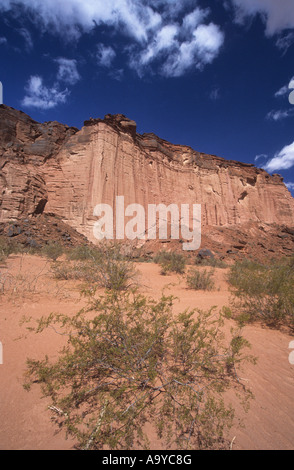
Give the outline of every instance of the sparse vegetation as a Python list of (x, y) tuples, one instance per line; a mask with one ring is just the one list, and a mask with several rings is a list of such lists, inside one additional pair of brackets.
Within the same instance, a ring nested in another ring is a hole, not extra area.
[(191, 268), (188, 273), (187, 276), (187, 284), (190, 289), (199, 290), (212, 290), (215, 286), (214, 279), (213, 281), (214, 270), (207, 271), (206, 269), (204, 270), (200, 270), (196, 268)]
[(228, 265), (222, 260), (214, 256), (212, 257), (204, 257), (206, 258), (196, 257), (195, 260), (195, 265), (198, 266), (208, 266), (218, 268), (222, 268), (224, 269), (228, 267)]
[(92, 247), (88, 245), (81, 245), (68, 250), (67, 256), (69, 260), (81, 261), (95, 259), (95, 247)]
[(289, 259), (278, 261), (272, 261), (267, 264), (262, 264), (247, 260), (235, 263), (230, 270), (228, 279), (234, 295), (233, 303), (233, 312), (235, 317), (241, 322), (247, 322), (259, 320), (272, 327), (278, 327), (281, 325), (287, 325), (294, 328), (294, 257)]
[(183, 255), (178, 253), (172, 252), (160, 251), (154, 258), (154, 262), (161, 266), (161, 275), (165, 275), (171, 272), (182, 274), (185, 272), (186, 263), (186, 259)]
[(83, 250), (76, 250), (70, 253), (69, 258), (76, 260), (80, 260), (72, 263), (62, 261), (53, 265), (52, 269), (56, 279), (68, 279), (80, 280), (97, 285), (104, 288), (112, 290), (125, 290), (134, 284), (136, 280), (136, 271), (133, 262), (123, 252), (123, 247), (118, 244), (102, 244), (98, 247), (90, 248), (83, 248)]
[(173, 315), (173, 296), (162, 296), (158, 302), (132, 291), (109, 291), (99, 298), (91, 291), (88, 308), (71, 317), (59, 314), (40, 319), (35, 329), (36, 333), (42, 332), (45, 328), (58, 325), (58, 330), (68, 337), (67, 346), (63, 348), (57, 360), (28, 360), (25, 387), (28, 391), (35, 382), (41, 386), (43, 394), (51, 400), (51, 409), (58, 425), (65, 428), (68, 434), (76, 439), (79, 449), (134, 449), (150, 448), (146, 432), (146, 424), (150, 423), (162, 444), (167, 448), (188, 449), (222, 449), (230, 447), (225, 435), (233, 423), (234, 411), (229, 404), (225, 404), (224, 393), (229, 389), (239, 391), (242, 397), (248, 399), (251, 395), (241, 383), (236, 373), (236, 368), (251, 357), (244, 355), (244, 348), (250, 346), (240, 335), (240, 330), (234, 331), (225, 345), (222, 332), (223, 318), (210, 311), (185, 311), (177, 316)]
[(8, 239), (2, 236), (1, 238), (0, 236), (0, 262), (4, 262), (10, 254), (14, 253), (18, 253), (20, 251), (20, 247), (12, 240), (8, 240)]
[(41, 249), (41, 254), (54, 261), (55, 261), (63, 254), (64, 250), (62, 246), (58, 243), (51, 242), (47, 244)]

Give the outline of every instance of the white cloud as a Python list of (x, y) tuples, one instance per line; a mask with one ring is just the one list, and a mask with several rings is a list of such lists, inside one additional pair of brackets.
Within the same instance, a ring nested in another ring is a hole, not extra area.
[(294, 191), (294, 182), (289, 182), (284, 184), (286, 185), (286, 186), (290, 191)]
[(122, 69), (111, 69), (109, 74), (110, 78), (111, 78), (117, 81), (121, 81), (123, 78), (124, 74), (124, 70)]
[(209, 96), (212, 101), (216, 101), (220, 99), (220, 89), (216, 87), (211, 90), (213, 91), (211, 91)]
[[(294, 77), (293, 77), (288, 84), (287, 84), (282, 87), (276, 92), (274, 96), (277, 98), (282, 97), (286, 95), (289, 96), (291, 87), (292, 88), (294, 88)], [(290, 86), (293, 84), (293, 87)]]
[(69, 93), (68, 89), (60, 91), (58, 84), (54, 84), (51, 88), (46, 87), (43, 83), (42, 77), (34, 75), (36, 76), (31, 76), (26, 87), (26, 94), (22, 102), (22, 105), (29, 108), (37, 108), (45, 110), (53, 108), (60, 104), (65, 103)]
[[(129, 51), (129, 65), (141, 75), (145, 67), (159, 69), (162, 74), (168, 76), (179, 76), (192, 68), (200, 69), (205, 65), (213, 61), (218, 54), (224, 38), (223, 34), (218, 26), (212, 23), (206, 24), (205, 22), (210, 12), (208, 8), (195, 7), (195, 0), (73, 0), (65, 2), (58, 0), (0, 0), (0, 12), (10, 10), (15, 11), (19, 5), (23, 6), (36, 26), (44, 32), (60, 35), (63, 41), (78, 40), (82, 34), (91, 32), (95, 27), (102, 25), (112, 28), (113, 32), (127, 36), (132, 42), (128, 47), (124, 44), (122, 48), (124, 52)], [(115, 51), (111, 48), (105, 49), (105, 45), (99, 47), (97, 56), (99, 64), (109, 67), (114, 58)]]
[(74, 0), (63, 2), (59, 0), (19, 0), (16, 2), (12, 0), (6, 0), (5, 2), (1, 1), (0, 10), (16, 10), (20, 4), (29, 12), (35, 23), (47, 31), (56, 33), (62, 35), (64, 40), (68, 39), (79, 38), (83, 32), (88, 32), (92, 30), (95, 25), (103, 24), (117, 28), (123, 29), (127, 34), (139, 41), (146, 41), (148, 32), (159, 25), (161, 18), (159, 14), (147, 5), (134, 0)]
[(283, 51), (283, 55), (287, 52), (290, 47), (294, 44), (294, 33), (292, 32), (290, 32), (285, 35), (278, 38), (276, 42), (276, 46), (281, 50)]
[(163, 67), (163, 75), (177, 77), (182, 75), (190, 69), (195, 68), (201, 69), (205, 65), (211, 63), (218, 54), (224, 40), (224, 37), (218, 26), (212, 23), (208, 25), (200, 24), (193, 33), (191, 40), (182, 42), (174, 53), (169, 56)]
[(30, 51), (33, 49), (33, 41), (31, 35), (31, 34), (28, 29), (24, 28), (21, 28), (17, 30), (24, 40), (25, 49), (29, 52)]
[(61, 57), (55, 60), (56, 62), (59, 66), (57, 75), (57, 79), (66, 83), (70, 85), (73, 85), (77, 83), (80, 79), (81, 78), (79, 73), (77, 69), (77, 61), (74, 59), (69, 59)]
[(283, 31), (294, 27), (294, 11), (293, 0), (231, 0), (235, 8), (236, 16), (236, 21), (243, 22), (248, 16), (252, 16), (259, 14), (265, 23), (266, 25), (266, 34), (269, 36), (280, 33)]
[(256, 155), (255, 160), (254, 158), (255, 162), (256, 162), (261, 159), (267, 159), (268, 157), (268, 155), (264, 154), (258, 154), (260, 155)]
[(0, 37), (0, 45), (7, 44), (7, 40), (6, 37)]
[(99, 64), (105, 67), (110, 67), (112, 63), (116, 56), (116, 52), (114, 50), (111, 46), (106, 46), (102, 44), (98, 44), (97, 47), (97, 52), (96, 57)]
[(179, 46), (178, 40), (177, 42), (176, 37), (179, 31), (179, 27), (176, 25), (166, 25), (157, 33), (154, 39), (151, 43), (147, 48), (147, 49), (142, 52), (139, 61), (142, 66), (148, 64), (154, 60), (165, 50), (167, 51)]
[(273, 110), (268, 113), (266, 117), (268, 120), (279, 121), (289, 118), (294, 116), (294, 109), (290, 108), (291, 109), (279, 110)]
[(271, 172), (279, 170), (286, 170), (292, 168), (294, 165), (294, 141), (293, 143), (284, 147), (280, 152), (276, 153), (274, 157), (267, 162), (263, 167), (265, 170)]
[(189, 10), (195, 9), (195, 3), (197, 3), (197, 0), (146, 0), (145, 4), (148, 3), (151, 8), (159, 10), (162, 17), (167, 21), (176, 20)]
[(187, 14), (184, 18), (183, 20), (182, 27), (183, 28), (185, 32), (193, 32), (198, 25), (201, 24), (208, 15), (209, 13), (209, 9), (203, 10), (199, 8), (195, 8), (192, 12)]
[(275, 95), (273, 96), (277, 97), (286, 96), (284, 95), (289, 94), (289, 87), (286, 85), (282, 87), (275, 93)]
[[(191, 69), (200, 69), (205, 65), (209, 64), (217, 57), (224, 40), (224, 35), (216, 24), (211, 23), (207, 25), (201, 23), (192, 31), (183, 30), (178, 24), (173, 24), (167, 25), (160, 30), (146, 50), (133, 57), (131, 65), (141, 72), (145, 65), (149, 65), (153, 62), (160, 59), (160, 72), (163, 76), (172, 77), (177, 77), (181, 76)], [(184, 37), (182, 36), (185, 31), (186, 33)]]

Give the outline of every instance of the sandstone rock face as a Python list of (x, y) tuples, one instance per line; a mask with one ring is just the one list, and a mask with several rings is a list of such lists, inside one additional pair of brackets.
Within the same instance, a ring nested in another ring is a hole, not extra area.
[(0, 195), (0, 222), (16, 219), (26, 214), (53, 213), (90, 240), (95, 241), (92, 228), (97, 220), (93, 212), (96, 204), (105, 203), (115, 208), (116, 196), (124, 196), (125, 206), (136, 203), (147, 209), (148, 204), (201, 204), (202, 212), (201, 222), (204, 227), (224, 227), (243, 226), (247, 223), (272, 224), (294, 227), (294, 200), (279, 175), (271, 176), (263, 170), (250, 165), (228, 160), (198, 152), (189, 147), (171, 144), (152, 134), (136, 134), (136, 123), (121, 115), (108, 115), (103, 119), (89, 119), (81, 130), (54, 122), (39, 124), (20, 112), (2, 105), (0, 109)]
[(1, 104), (0, 109), (0, 223), (16, 219), (23, 215), (30, 215), (42, 213), (48, 200), (45, 175), (43, 171), (43, 166), (47, 159), (54, 158), (64, 141), (78, 130), (55, 122), (40, 124), (33, 120), (25, 114)]

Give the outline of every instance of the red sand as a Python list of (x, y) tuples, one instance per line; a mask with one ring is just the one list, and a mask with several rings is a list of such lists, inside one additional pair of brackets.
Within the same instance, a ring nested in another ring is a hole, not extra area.
[[(0, 340), (3, 345), (3, 363), (0, 367), (0, 450), (23, 450), (72, 449), (74, 444), (73, 440), (66, 440), (64, 432), (55, 428), (47, 408), (48, 402), (42, 398), (38, 386), (34, 386), (29, 393), (23, 389), (23, 374), (25, 370), (27, 357), (42, 358), (46, 353), (54, 357), (65, 339), (50, 329), (38, 335), (28, 332), (26, 323), (19, 324), (24, 316), (36, 319), (55, 311), (74, 315), (84, 304), (84, 300), (80, 298), (78, 287), (79, 283), (64, 281), (57, 282), (50, 275), (50, 263), (41, 258), (30, 256), (12, 256), (8, 259), (6, 268), (2, 265), (0, 281), (6, 279), (4, 293), (0, 297)], [(255, 399), (251, 403), (249, 412), (245, 415), (239, 404), (235, 404), (236, 415), (244, 420), (244, 429), (235, 427), (230, 433), (233, 443), (232, 448), (238, 450), (277, 450), (294, 449), (294, 365), (289, 364), (289, 344), (294, 338), (287, 333), (267, 329), (257, 325), (245, 327), (243, 334), (253, 346), (250, 353), (258, 357), (257, 365), (246, 364), (242, 377), (255, 395)], [(226, 271), (218, 268), (215, 274), (216, 290), (209, 292), (197, 292), (186, 289), (184, 280), (176, 275), (161, 276), (157, 265), (150, 263), (141, 263), (137, 265), (140, 272), (141, 291), (157, 299), (166, 285), (170, 283), (170, 293), (179, 298), (174, 307), (175, 312), (183, 311), (186, 307), (207, 309), (215, 305), (220, 308), (229, 304), (229, 292), (225, 277)], [(158, 448), (155, 437), (151, 439), (153, 449)], [(228, 321), (228, 327), (233, 323)]]

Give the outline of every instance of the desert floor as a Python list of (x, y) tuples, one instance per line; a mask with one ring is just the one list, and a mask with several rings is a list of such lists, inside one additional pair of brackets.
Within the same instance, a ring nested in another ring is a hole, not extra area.
[[(65, 438), (65, 434), (54, 426), (46, 400), (41, 398), (40, 389), (35, 385), (29, 393), (23, 389), (23, 378), (27, 358), (43, 358), (45, 354), (55, 357), (65, 338), (50, 329), (38, 335), (27, 331), (27, 323), (23, 322), (24, 317), (35, 319), (53, 312), (75, 314), (85, 303), (79, 292), (79, 282), (65, 281), (55, 281), (50, 272), (50, 262), (43, 258), (26, 255), (22, 256), (12, 255), (0, 269), (1, 281), (5, 291), (0, 294), (0, 340), (3, 346), (3, 363), (0, 367), (0, 450), (22, 450), (73, 449), (74, 442)], [(242, 372), (242, 378), (250, 388), (256, 398), (251, 403), (249, 412), (245, 413), (238, 404), (234, 404), (237, 417), (244, 420), (244, 428), (235, 427), (230, 431), (233, 450), (286, 449), (294, 449), (294, 366), (289, 363), (289, 344), (294, 338), (287, 332), (270, 330), (259, 325), (252, 325), (244, 327), (243, 336), (253, 345), (250, 353), (258, 357), (257, 365), (247, 364)], [(206, 310), (213, 306), (221, 307), (229, 304), (230, 293), (226, 281), (226, 269), (216, 269), (215, 274), (216, 289), (210, 292), (188, 290), (182, 277), (176, 275), (164, 276), (160, 275), (160, 268), (154, 263), (138, 263), (142, 292), (154, 298), (160, 297), (163, 288), (169, 284), (170, 293), (178, 298), (174, 306), (174, 312), (182, 311), (186, 308), (200, 308)], [(155, 437), (151, 439), (153, 449), (158, 449)], [(234, 323), (227, 319), (226, 329)]]

